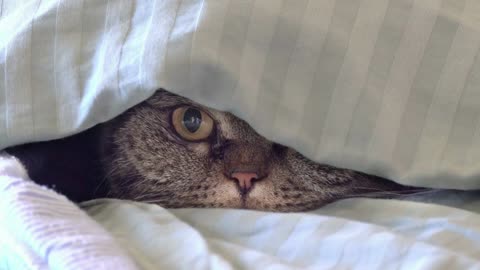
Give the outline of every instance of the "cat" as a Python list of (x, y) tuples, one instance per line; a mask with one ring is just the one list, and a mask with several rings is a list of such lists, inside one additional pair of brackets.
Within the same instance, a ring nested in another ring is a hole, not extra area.
[(238, 208), (287, 212), (312, 210), (337, 200), (355, 197), (389, 198), (424, 192), (429, 189), (400, 185), (390, 180), (356, 171), (315, 163), (293, 149), (268, 140), (259, 134), (245, 122), (232, 114), (203, 106), (188, 99), (160, 89), (153, 96), (110, 121), (98, 125), (84, 132), (64, 139), (21, 145), (6, 149), (7, 153), (18, 158), (26, 168), (30, 177), (39, 184), (49, 186), (76, 202), (106, 197), (153, 203), (169, 208), (200, 207)]

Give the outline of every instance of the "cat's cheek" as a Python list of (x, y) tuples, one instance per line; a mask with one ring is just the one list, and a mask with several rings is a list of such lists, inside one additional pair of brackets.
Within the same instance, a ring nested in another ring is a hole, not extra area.
[(234, 139), (238, 137), (238, 132), (235, 131), (233, 127), (235, 125), (231, 124), (234, 123), (235, 119), (231, 119), (233, 118), (227, 114), (226, 113), (214, 110), (210, 110), (217, 122), (218, 128), (218, 129), (222, 131), (220, 132), (223, 138), (226, 139), (230, 140)]
[(253, 188), (248, 195), (247, 200), (247, 208), (251, 208), (254, 207), (259, 208), (259, 207), (264, 209), (274, 205), (278, 199), (276, 195), (275, 197), (273, 185), (266, 180), (265, 182), (259, 182), (255, 184)]
[(208, 189), (197, 189), (193, 192), (199, 196), (194, 196), (197, 198), (191, 203), (193, 203), (207, 207), (235, 208), (242, 208), (242, 199), (236, 185), (233, 181), (227, 179), (222, 176), (218, 177), (214, 176), (207, 179), (208, 184), (202, 186), (202, 188), (208, 185)]
[(204, 157), (208, 157), (210, 153), (210, 146), (209, 144), (205, 142), (200, 142), (202, 143), (192, 143), (186, 147), (193, 152), (198, 156)]
[(242, 200), (240, 195), (235, 184), (227, 182), (226, 182), (216, 187), (215, 192), (214, 203), (223, 207), (232, 208), (241, 208), (242, 206)]

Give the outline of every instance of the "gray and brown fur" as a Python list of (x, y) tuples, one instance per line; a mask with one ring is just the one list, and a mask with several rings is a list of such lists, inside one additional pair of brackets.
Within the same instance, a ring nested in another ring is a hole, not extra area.
[[(45, 184), (60, 186), (59, 191), (78, 201), (99, 197), (109, 197), (154, 203), (170, 208), (189, 207), (207, 207), (242, 208), (275, 211), (301, 211), (314, 209), (338, 199), (362, 196), (371, 197), (387, 197), (392, 194), (403, 194), (421, 190), (399, 185), (391, 181), (362, 173), (312, 162), (293, 149), (271, 142), (254, 131), (247, 123), (231, 114), (209, 108), (163, 90), (159, 90), (148, 100), (132, 108), (112, 121), (99, 125), (84, 133), (62, 140), (16, 147), (6, 151), (22, 160), (33, 179)], [(214, 118), (215, 125), (211, 136), (203, 142), (191, 142), (183, 140), (172, 127), (171, 116), (173, 110), (185, 104), (205, 111)], [(256, 171), (259, 177), (248, 191), (240, 189), (237, 181), (228, 176), (235, 170)], [(54, 164), (58, 159), (70, 164), (75, 175)], [(41, 162), (35, 161), (40, 156), (49, 156)], [(30, 157), (39, 147), (45, 149), (36, 151), (35, 158)], [(55, 166), (61, 172), (55, 176)]]

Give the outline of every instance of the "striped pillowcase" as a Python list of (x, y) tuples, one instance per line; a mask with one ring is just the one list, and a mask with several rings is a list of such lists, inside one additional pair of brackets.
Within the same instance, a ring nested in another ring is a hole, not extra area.
[(475, 0), (386, 1), (382, 0), (360, 1), (355, 0), (295, 1), (257, 0), (242, 1), (108, 0), (32, 1), (2, 0), (0, 11), (0, 148), (17, 143), (57, 138), (75, 133), (111, 118), (144, 99), (159, 86), (217, 108), (228, 110), (247, 120), (264, 136), (296, 148), (309, 157), (318, 161), (381, 175), (408, 184), (449, 188), (480, 188), (480, 75), (480, 2)]

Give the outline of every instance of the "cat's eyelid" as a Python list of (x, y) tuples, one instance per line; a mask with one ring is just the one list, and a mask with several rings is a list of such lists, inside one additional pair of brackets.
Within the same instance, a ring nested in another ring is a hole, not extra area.
[(195, 109), (199, 110), (203, 112), (213, 119), (215, 120), (215, 118), (212, 114), (209, 109), (206, 108), (199, 105), (193, 104), (183, 103), (185, 104), (181, 104), (174, 106), (173, 110), (177, 109), (181, 107), (186, 107)]

